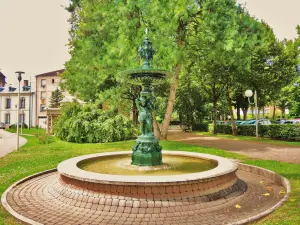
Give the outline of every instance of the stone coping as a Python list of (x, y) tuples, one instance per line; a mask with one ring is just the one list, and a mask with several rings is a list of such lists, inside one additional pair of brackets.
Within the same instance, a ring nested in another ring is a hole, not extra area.
[(130, 185), (164, 185), (177, 184), (210, 179), (216, 179), (216, 178), (236, 171), (238, 167), (236, 162), (232, 160), (212, 155), (191, 152), (173, 151), (162, 151), (162, 155), (175, 155), (193, 157), (213, 160), (217, 162), (218, 166), (210, 170), (205, 171), (197, 173), (192, 173), (180, 175), (156, 176), (137, 176), (115, 175), (104, 174), (86, 171), (79, 168), (77, 165), (84, 160), (98, 158), (106, 156), (125, 155), (130, 154), (132, 151), (122, 151), (120, 152), (113, 152), (101, 153), (85, 155), (69, 159), (64, 161), (59, 164), (57, 168), (58, 172), (62, 175), (73, 179), (95, 183), (111, 184)]

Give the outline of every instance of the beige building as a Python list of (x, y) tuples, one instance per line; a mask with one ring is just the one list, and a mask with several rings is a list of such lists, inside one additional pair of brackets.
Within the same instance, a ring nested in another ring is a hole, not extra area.
[[(55, 91), (59, 86), (60, 78), (59, 74), (63, 72), (65, 70), (61, 69), (63, 70), (59, 70), (41, 74), (35, 76), (36, 78), (36, 124), (41, 128), (47, 129), (47, 114), (45, 109), (49, 107), (50, 103), (50, 99), (53, 91)], [(64, 95), (66, 96), (66, 94), (64, 91)]]

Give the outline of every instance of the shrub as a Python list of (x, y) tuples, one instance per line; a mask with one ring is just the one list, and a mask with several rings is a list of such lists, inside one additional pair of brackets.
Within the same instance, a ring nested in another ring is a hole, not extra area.
[[(23, 129), (28, 129), (28, 125), (24, 123), (20, 124), (19, 123), (19, 128), (21, 128), (21, 124)], [(11, 129), (16, 129), (17, 127), (17, 125), (15, 124), (13, 124), (8, 127)]]
[[(273, 139), (291, 141), (300, 141), (300, 127), (299, 125), (287, 124), (273, 124), (271, 125), (259, 125), (259, 136), (263, 137), (267, 137)], [(256, 127), (252, 125), (246, 125), (242, 126), (238, 126), (237, 129), (237, 133), (238, 135), (247, 136), (255, 136), (256, 134)], [(231, 133), (231, 126), (229, 125), (217, 125), (217, 129), (218, 133), (232, 134)]]
[(217, 133), (232, 134), (232, 129), (230, 125), (217, 125)]
[(209, 130), (209, 126), (211, 122), (209, 121), (203, 121), (199, 123), (197, 123), (192, 125), (192, 130), (195, 131), (201, 131), (208, 132)]
[(57, 120), (55, 124), (56, 135), (61, 139), (65, 141), (71, 142), (82, 143), (95, 143), (112, 142), (125, 140), (133, 138), (137, 135), (137, 129), (128, 118), (123, 115), (119, 114), (116, 110), (104, 110), (100, 109), (95, 105), (87, 105), (83, 107), (78, 103), (70, 103), (62, 107), (62, 114)]
[(54, 137), (50, 135), (45, 132), (37, 132), (36, 134), (35, 132), (35, 137), (38, 139), (40, 144), (48, 144), (52, 143), (56, 141), (55, 137)]

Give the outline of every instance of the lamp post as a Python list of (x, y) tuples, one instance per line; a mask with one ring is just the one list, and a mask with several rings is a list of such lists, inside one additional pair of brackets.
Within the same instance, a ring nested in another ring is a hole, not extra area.
[(24, 72), (20, 71), (16, 71), (18, 72), (15, 72), (19, 83), (18, 94), (18, 99), (17, 114), (17, 152), (19, 149), (19, 117), (20, 113), (19, 115), (20, 109), (20, 83), (22, 79), (22, 74), (24, 74)]
[(253, 96), (253, 92), (250, 90), (246, 90), (245, 92), (245, 96), (248, 97), (248, 100), (250, 104), (255, 104), (256, 118), (256, 137), (258, 140), (258, 113), (257, 98), (257, 93), (256, 89), (254, 92), (254, 103), (251, 103), (250, 101), (250, 97), (252, 97)]

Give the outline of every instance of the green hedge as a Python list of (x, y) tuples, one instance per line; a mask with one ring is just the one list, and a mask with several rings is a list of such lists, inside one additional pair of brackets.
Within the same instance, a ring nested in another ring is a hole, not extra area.
[(211, 123), (211, 121), (205, 121), (207, 120), (200, 122), (202, 123), (197, 123), (192, 125), (192, 130), (195, 131), (201, 131), (205, 132), (209, 131), (209, 126)]
[[(273, 124), (271, 125), (259, 125), (259, 129), (258, 129), (260, 138), (261, 137), (265, 137), (273, 139), (291, 141), (300, 141), (300, 127), (299, 125), (283, 124)], [(245, 125), (243, 126), (237, 126), (237, 133), (238, 135), (247, 136), (255, 136), (256, 131), (256, 127), (252, 125)], [(217, 125), (217, 132), (219, 133), (230, 134), (232, 133), (230, 125)]]

